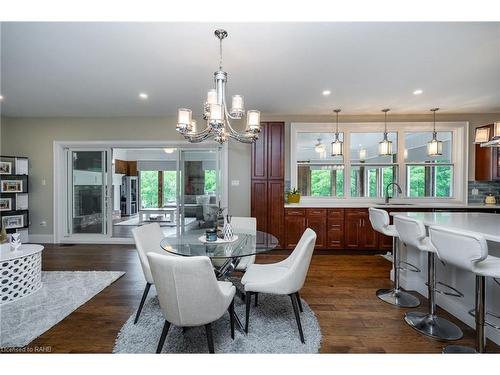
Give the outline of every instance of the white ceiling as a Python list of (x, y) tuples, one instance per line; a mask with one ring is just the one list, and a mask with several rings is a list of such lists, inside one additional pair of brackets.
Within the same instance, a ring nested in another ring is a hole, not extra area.
[[(500, 112), (500, 23), (248, 23), (226, 24), (186, 23), (3, 23), (1, 30), (1, 92), (4, 97), (2, 112), (9, 116), (153, 116), (175, 114), (178, 107), (189, 107), (199, 114), (207, 88), (212, 87), (212, 75), (218, 64), (218, 43), (213, 34), (213, 29), (223, 26), (230, 34), (224, 45), (224, 66), (229, 75), (228, 93), (244, 95), (247, 109), (259, 109), (265, 114), (329, 114), (334, 107), (343, 107), (343, 113), (378, 113), (383, 106), (392, 108), (391, 113), (427, 113), (429, 108), (439, 105), (443, 112)], [(143, 101), (138, 99), (139, 92), (148, 92), (149, 100)], [(333, 92), (328, 98), (320, 94), (326, 88)], [(418, 88), (425, 91), (417, 97), (411, 93)]]

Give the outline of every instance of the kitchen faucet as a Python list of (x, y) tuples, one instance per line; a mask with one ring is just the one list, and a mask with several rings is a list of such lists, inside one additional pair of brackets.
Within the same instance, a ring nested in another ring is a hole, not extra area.
[(402, 190), (400, 186), (397, 182), (392, 182), (388, 184), (387, 185), (385, 189), (385, 203), (388, 204), (389, 204), (389, 199), (393, 197), (389, 197), (389, 187), (391, 187), (393, 185), (397, 187), (398, 194), (402, 194)]

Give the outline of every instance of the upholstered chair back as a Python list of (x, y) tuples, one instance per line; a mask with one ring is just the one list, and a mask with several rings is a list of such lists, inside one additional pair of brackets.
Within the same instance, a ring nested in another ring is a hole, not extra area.
[(421, 221), (412, 218), (401, 216), (394, 216), (394, 224), (399, 235), (399, 238), (404, 244), (416, 247), (418, 249), (424, 251), (429, 251), (433, 252), (434, 250), (428, 240), (425, 227)]
[(164, 235), (159, 224), (157, 223), (151, 223), (134, 228), (132, 231), (141, 265), (145, 278), (148, 283), (153, 283), (153, 279), (147, 257), (147, 252), (154, 252), (162, 254), (169, 254), (161, 248), (160, 243), (164, 237)]
[(461, 231), (432, 225), (429, 229), (430, 241), (436, 250), (439, 258), (443, 261), (447, 263), (473, 272), (475, 263), (479, 262), (487, 258), (488, 254), (488, 248), (486, 240), (482, 236), (475, 233), (459, 230)]
[(161, 308), (166, 320), (175, 325), (183, 327), (204, 325), (217, 320), (223, 313), (227, 307), (226, 298), (222, 293), (215, 275), (209, 258), (204, 256), (196, 257), (186, 257), (162, 255), (155, 253), (147, 253)]
[(389, 216), (386, 210), (379, 209), (371, 207), (369, 209), (369, 219), (372, 226), (375, 231), (388, 235), (392, 235), (388, 229), (390, 222)]

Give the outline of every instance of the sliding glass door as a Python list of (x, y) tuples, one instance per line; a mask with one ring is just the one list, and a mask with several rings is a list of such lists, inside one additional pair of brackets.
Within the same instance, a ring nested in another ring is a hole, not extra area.
[(74, 149), (66, 149), (67, 165), (67, 217), (66, 230), (67, 236), (93, 236), (97, 235), (108, 236), (108, 217), (109, 186), (108, 161), (109, 150), (105, 149), (82, 150)]

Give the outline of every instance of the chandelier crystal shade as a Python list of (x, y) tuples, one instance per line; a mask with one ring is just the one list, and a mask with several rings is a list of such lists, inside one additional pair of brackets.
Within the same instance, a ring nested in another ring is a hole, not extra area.
[(384, 128), (383, 139), (379, 144), (378, 152), (379, 156), (388, 156), (392, 155), (392, 141), (388, 140), (387, 123), (387, 112), (391, 111), (389, 110), (391, 109), (383, 109), (382, 112), (384, 112), (385, 116), (384, 123)]
[(339, 138), (339, 130), (338, 126), (339, 122), (338, 123), (340, 109), (335, 109), (334, 111), (336, 114), (336, 126), (335, 139), (331, 144), (331, 156), (335, 157), (336, 156), (342, 156), (343, 154), (343, 143)]
[(228, 112), (226, 101), (226, 92), (227, 74), (222, 67), (222, 42), (228, 35), (227, 31), (218, 28), (214, 34), (219, 40), (219, 50), (220, 56), (219, 69), (214, 74), (215, 88), (208, 90), (206, 101), (203, 107), (203, 118), (206, 122), (206, 127), (202, 130), (198, 131), (196, 127), (196, 123), (192, 118), (192, 110), (181, 107), (178, 111), (178, 118), (176, 130), (184, 136), (190, 143), (197, 143), (212, 138), (221, 145), (231, 138), (244, 143), (252, 143), (257, 140), (261, 130), (260, 123), (260, 112), (256, 110), (249, 110), (246, 114), (246, 127), (244, 132), (238, 132), (231, 125), (231, 120), (240, 120), (245, 116), (244, 100), (242, 95), (232, 95), (231, 108)]
[(434, 109), (429, 110), (433, 112), (433, 131), (432, 140), (427, 143), (427, 155), (432, 157), (434, 156), (438, 156), (442, 155), (443, 146), (443, 142), (438, 140), (437, 137), (436, 126), (436, 122), (435, 118), (436, 116), (436, 112), (440, 109), (438, 108), (432, 108)]

